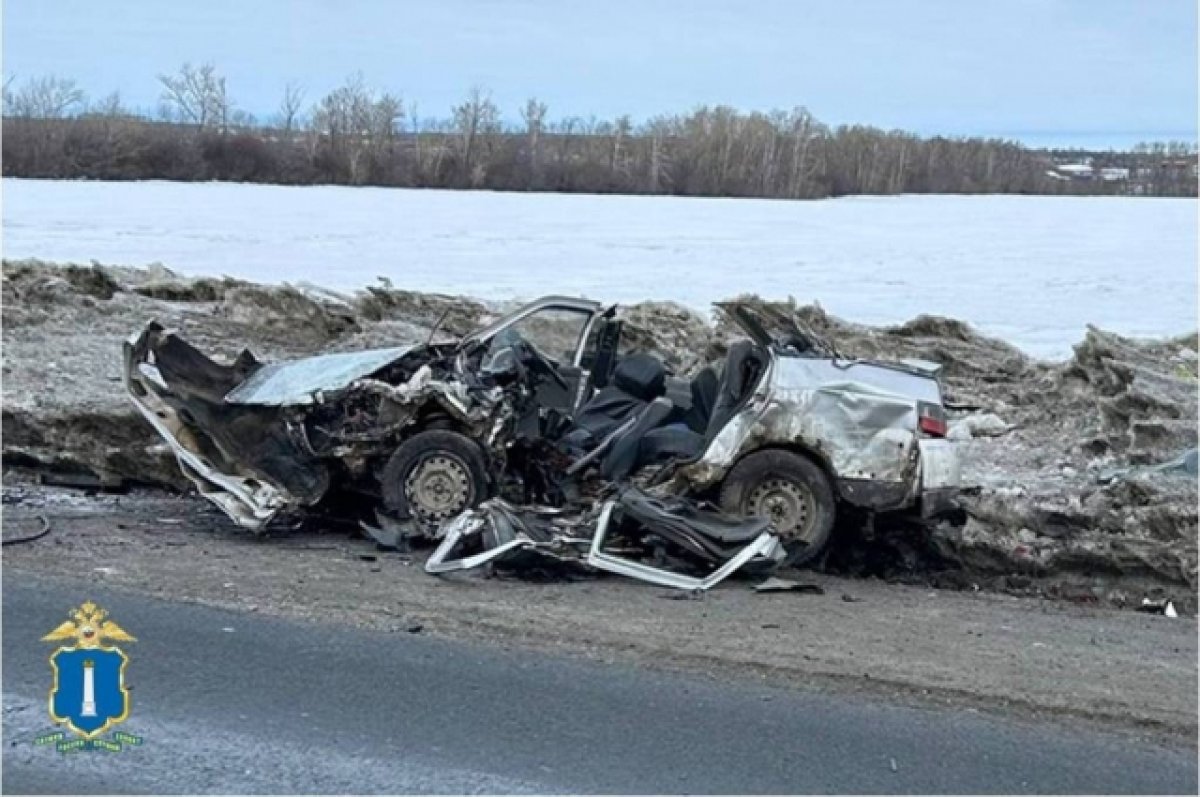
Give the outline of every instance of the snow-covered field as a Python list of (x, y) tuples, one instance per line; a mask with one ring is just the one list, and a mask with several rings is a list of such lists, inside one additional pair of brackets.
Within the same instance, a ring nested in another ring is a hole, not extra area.
[(1135, 336), (1174, 335), (1197, 327), (1197, 202), (1183, 199), (917, 196), (848, 198), (813, 202), (472, 192), (151, 182), (116, 183), (3, 180), (4, 257), (130, 265), (158, 262), (186, 274), (235, 276), (265, 282), (306, 281), (337, 289), (357, 288), (384, 275), (398, 287), (506, 300), (561, 292), (617, 301), (671, 299), (702, 309), (711, 301), (745, 292), (819, 302), (833, 314), (868, 323), (900, 322), (922, 312), (961, 317), (1042, 357), (1065, 358), (1088, 322)]

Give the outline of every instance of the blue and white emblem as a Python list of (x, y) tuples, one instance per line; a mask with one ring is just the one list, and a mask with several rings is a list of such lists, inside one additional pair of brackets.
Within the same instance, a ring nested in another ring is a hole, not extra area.
[(49, 699), (49, 712), (53, 722), (63, 725), (85, 740), (92, 740), (128, 718), (130, 709), (130, 698), (124, 682), (124, 671), (129, 659), (120, 648), (104, 642), (132, 642), (137, 640), (107, 618), (108, 612), (89, 601), (69, 614), (72, 618), (44, 637), (43, 641), (70, 641), (75, 644), (61, 646), (50, 657), (54, 680)]

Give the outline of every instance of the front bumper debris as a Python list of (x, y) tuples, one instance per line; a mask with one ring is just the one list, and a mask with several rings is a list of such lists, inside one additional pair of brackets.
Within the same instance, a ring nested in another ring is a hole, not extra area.
[(147, 329), (124, 344), (123, 378), (127, 393), (140, 414), (150, 423), (172, 450), (184, 475), (197, 489), (200, 494), (218, 506), (239, 526), (256, 531), (263, 529), (282, 510), (294, 501), (281, 490), (258, 479), (237, 476), (215, 468), (201, 452), (194, 431), (190, 429), (168, 398), (170, 391), (157, 368), (150, 360), (150, 345), (159, 328), (151, 324)]

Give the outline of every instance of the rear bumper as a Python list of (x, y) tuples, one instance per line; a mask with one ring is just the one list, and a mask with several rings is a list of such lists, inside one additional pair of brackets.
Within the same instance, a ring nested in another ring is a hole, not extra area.
[(913, 484), (906, 482), (893, 482), (870, 479), (839, 479), (837, 484), (840, 497), (848, 503), (860, 508), (879, 512), (900, 510), (910, 506), (914, 500)]
[(924, 517), (932, 517), (954, 510), (957, 506), (955, 499), (961, 487), (961, 469), (957, 450), (953, 442), (940, 439), (922, 439), (918, 441), (919, 453), (919, 467), (915, 478), (905, 481), (886, 481), (875, 479), (838, 479), (838, 490), (841, 498), (854, 506), (880, 512), (916, 509)]

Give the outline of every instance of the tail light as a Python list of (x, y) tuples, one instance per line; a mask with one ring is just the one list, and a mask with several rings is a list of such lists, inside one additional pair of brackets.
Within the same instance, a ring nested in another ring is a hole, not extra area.
[(920, 431), (932, 437), (945, 437), (947, 433), (947, 423), (944, 408), (940, 405), (924, 402), (918, 402), (918, 409), (919, 416), (918, 425)]

